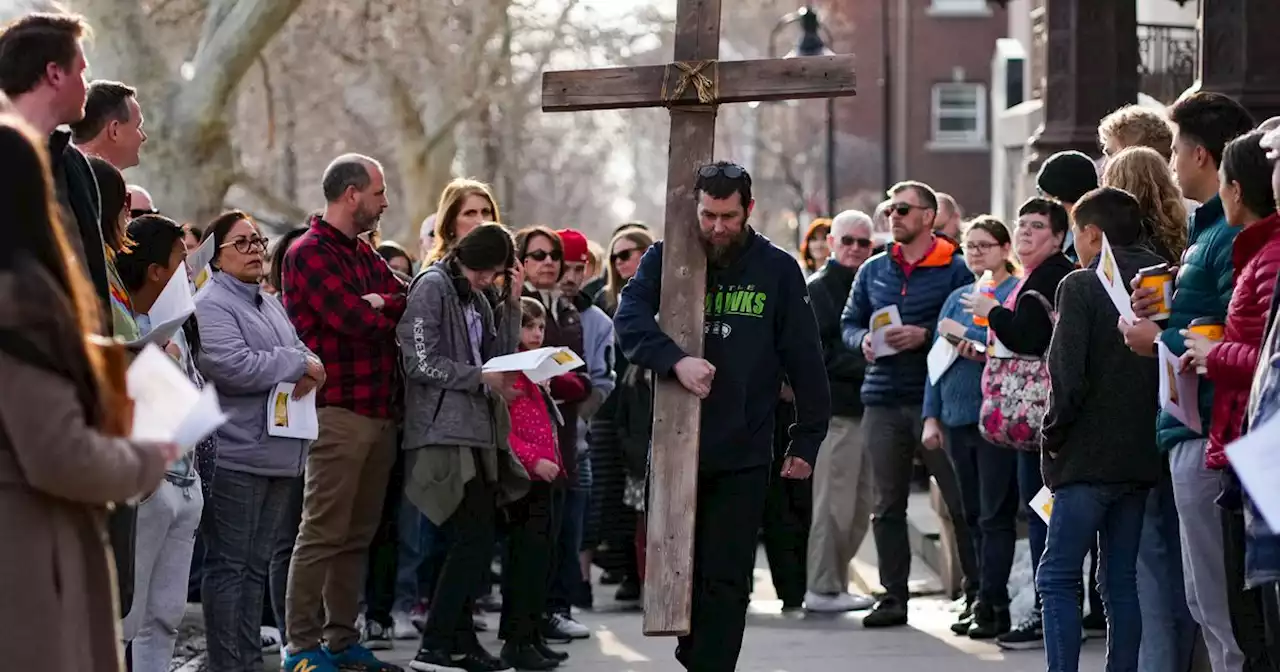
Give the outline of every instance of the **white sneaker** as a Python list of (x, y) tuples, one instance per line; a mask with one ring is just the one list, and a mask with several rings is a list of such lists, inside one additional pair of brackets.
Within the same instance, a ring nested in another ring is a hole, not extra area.
[(875, 604), (875, 600), (868, 596), (843, 592), (832, 595), (821, 594), (807, 591), (804, 600), (804, 605), (806, 610), (819, 613), (837, 613), (869, 609)]
[(401, 611), (393, 611), (392, 614), (393, 621), (392, 634), (393, 639), (402, 640), (419, 639), (420, 633), (414, 624), (409, 613)]
[(585, 639), (590, 637), (590, 632), (589, 628), (573, 619), (571, 616), (556, 613), (550, 616), (550, 620), (559, 630), (573, 639)]
[(260, 632), (262, 651), (265, 654), (274, 653), (280, 651), (282, 644), (282, 636), (280, 630), (274, 627), (266, 626), (260, 626)]

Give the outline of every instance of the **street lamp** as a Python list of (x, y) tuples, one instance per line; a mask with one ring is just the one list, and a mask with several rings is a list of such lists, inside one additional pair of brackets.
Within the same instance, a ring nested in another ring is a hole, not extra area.
[[(781, 18), (773, 29), (770, 36), (769, 51), (770, 58), (776, 57), (775, 46), (776, 37), (783, 27), (799, 22), (802, 29), (802, 36), (796, 48), (787, 54), (785, 58), (827, 55), (835, 54), (826, 46), (831, 40), (830, 34), (820, 23), (817, 13), (811, 8), (806, 6)], [(835, 121), (834, 98), (827, 98), (826, 113), (826, 170), (827, 214), (831, 218), (836, 214), (835, 143)], [(825, 42), (822, 36), (823, 32), (828, 34)]]

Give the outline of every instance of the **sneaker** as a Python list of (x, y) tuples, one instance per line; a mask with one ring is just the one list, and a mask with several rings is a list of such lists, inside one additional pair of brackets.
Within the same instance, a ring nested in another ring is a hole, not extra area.
[(541, 621), (539, 625), (539, 633), (545, 641), (560, 644), (565, 644), (570, 642), (574, 639), (572, 635), (560, 627), (559, 622), (550, 616), (546, 616)]
[(552, 614), (549, 620), (561, 631), (572, 639), (585, 639), (590, 637), (590, 632), (589, 628), (573, 619), (572, 617), (566, 614)]
[(640, 600), (642, 596), (642, 587), (639, 581), (636, 577), (627, 577), (620, 582), (615, 593), (614, 599), (619, 602), (635, 602)]
[(804, 606), (806, 610), (818, 613), (838, 613), (852, 611), (865, 610), (874, 606), (875, 602), (873, 598), (863, 595), (844, 592), (831, 595), (808, 591), (804, 596)]
[(540, 655), (548, 659), (559, 662), (563, 662), (569, 659), (570, 655), (566, 652), (558, 651), (550, 648), (545, 640), (540, 636), (536, 636), (533, 645)]
[(1107, 634), (1107, 622), (1104, 614), (1092, 612), (1083, 616), (1081, 623), (1084, 631), (1088, 636), (1093, 637), (1105, 638)]
[(412, 608), (409, 615), (410, 621), (419, 632), (423, 630), (425, 626), (429, 611), (425, 602), (421, 601)]
[(876, 628), (902, 626), (907, 624), (908, 618), (907, 606), (904, 600), (891, 596), (887, 596), (879, 601), (870, 613), (863, 618), (862, 624), (864, 628)]
[(336, 653), (325, 648), (333, 666), (342, 672), (403, 672), (403, 668), (393, 664), (384, 662), (375, 657), (369, 649), (360, 644), (353, 644)]
[(997, 645), (1004, 649), (1011, 650), (1031, 650), (1044, 648), (1044, 638), (1042, 617), (1040, 611), (1034, 611), (1029, 617), (1009, 632), (996, 638)]
[(475, 606), (481, 611), (488, 613), (500, 613), (502, 610), (502, 598), (491, 592), (482, 596), (475, 601)]
[(286, 672), (338, 672), (338, 668), (334, 664), (330, 657), (324, 649), (317, 647), (285, 656), (281, 663), (281, 671)]
[(417, 639), (420, 635), (418, 628), (414, 623), (411, 613), (400, 611), (392, 611), (393, 624), (392, 629), (392, 637), (396, 640), (404, 640)]
[(984, 640), (996, 638), (1011, 631), (1010, 613), (1008, 607), (995, 607), (980, 603), (976, 607), (969, 627), (966, 633), (971, 640)]
[(460, 662), (465, 672), (513, 672), (515, 668), (497, 657), (491, 655), (480, 645), (476, 644), (473, 650), (465, 654)]
[(466, 657), (460, 656), (455, 658), (441, 652), (425, 649), (420, 649), (416, 656), (409, 664), (409, 669), (420, 672), (468, 672), (467, 668), (463, 667)]
[(967, 596), (963, 598), (964, 602), (955, 622), (950, 627), (952, 633), (958, 636), (963, 636), (967, 634), (975, 619), (975, 611), (979, 606), (977, 600)]
[(389, 650), (393, 648), (393, 644), (390, 629), (385, 627), (376, 621), (371, 619), (367, 619), (361, 631), (361, 641), (368, 650)]
[(513, 668), (520, 670), (529, 670), (540, 671), (551, 670), (559, 666), (560, 662), (542, 656), (531, 643), (520, 645), (509, 642), (503, 646), (501, 653), (501, 660)]
[(260, 626), (260, 633), (263, 654), (272, 654), (280, 651), (282, 646), (282, 636), (281, 631), (277, 628), (269, 626)]

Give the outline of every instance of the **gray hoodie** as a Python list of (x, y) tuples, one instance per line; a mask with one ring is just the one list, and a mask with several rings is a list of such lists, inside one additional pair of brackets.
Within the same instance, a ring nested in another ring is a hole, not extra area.
[(269, 436), (267, 432), (267, 398), (277, 383), (298, 381), (306, 372), (306, 357), (312, 353), (299, 338), (283, 307), (276, 298), (262, 293), (258, 284), (245, 283), (217, 271), (205, 287), (196, 307), (201, 343), (199, 366), (206, 379), (216, 386), (220, 404), (230, 420), (218, 430), (217, 467), (271, 477), (296, 477), (302, 473), (308, 445), (304, 440)]
[(489, 301), (483, 294), (470, 292), (464, 300), (444, 261), (431, 265), (416, 278), (409, 291), (406, 308), (397, 328), (405, 379), (405, 415), (403, 449), (408, 450), (429, 447), (459, 447), (496, 448), (491, 409), (481, 378), (481, 366), (475, 362), (465, 314), (467, 307), (475, 309), (481, 321), (480, 361), (512, 352), (520, 322), (518, 306), (502, 305), (501, 336)]

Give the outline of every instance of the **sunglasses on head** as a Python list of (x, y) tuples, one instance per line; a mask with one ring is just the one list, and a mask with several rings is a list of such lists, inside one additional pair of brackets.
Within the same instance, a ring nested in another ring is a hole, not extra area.
[(542, 250), (538, 250), (529, 252), (525, 254), (525, 259), (533, 259), (534, 261), (541, 262), (545, 261), (549, 258), (553, 261), (558, 262), (562, 260), (562, 252), (555, 250), (550, 251)]
[(698, 171), (699, 176), (709, 179), (722, 175), (729, 179), (740, 179), (746, 175), (745, 169), (739, 165), (730, 163), (725, 165), (711, 164), (703, 166)]
[(615, 263), (619, 261), (626, 262), (630, 261), (634, 254), (642, 254), (647, 250), (647, 246), (643, 248), (632, 248), (616, 252), (611, 255), (611, 259)]
[(850, 236), (845, 235), (840, 238), (840, 243), (844, 246), (856, 246), (860, 248), (868, 248), (872, 247), (873, 243), (872, 239)]
[(152, 215), (159, 214), (159, 211), (154, 209), (130, 209), (130, 218), (133, 219), (147, 215)]
[(928, 210), (932, 208), (922, 206), (918, 206), (904, 202), (900, 202), (891, 205), (889, 211), (900, 216), (907, 216), (913, 209)]

